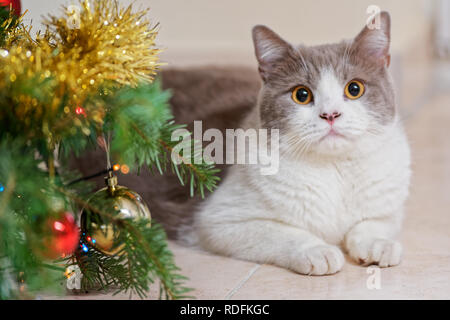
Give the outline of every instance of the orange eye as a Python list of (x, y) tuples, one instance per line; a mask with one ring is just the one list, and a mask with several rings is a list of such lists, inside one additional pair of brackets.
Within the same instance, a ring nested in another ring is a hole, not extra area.
[(357, 80), (350, 80), (352, 81), (348, 82), (345, 88), (344, 92), (347, 98), (354, 100), (359, 98), (364, 94), (365, 88), (362, 82)]
[(305, 86), (298, 86), (293, 90), (292, 95), (292, 99), (297, 103), (303, 105), (309, 104), (312, 100), (313, 98), (311, 90)]

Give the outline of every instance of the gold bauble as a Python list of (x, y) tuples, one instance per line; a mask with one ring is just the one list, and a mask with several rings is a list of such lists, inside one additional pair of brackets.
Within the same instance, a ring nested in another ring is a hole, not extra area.
[[(115, 243), (120, 232), (119, 228), (115, 227), (111, 220), (116, 218), (123, 219), (146, 219), (150, 225), (151, 219), (151, 215), (147, 206), (140, 195), (133, 191), (125, 187), (117, 185), (117, 177), (111, 176), (106, 179), (108, 186), (99, 190), (88, 200), (88, 204), (82, 209), (80, 224), (84, 239), (88, 240), (89, 244), (93, 246), (98, 250), (107, 255), (114, 255), (118, 253), (122, 250), (123, 246)], [(103, 212), (102, 216), (97, 212)]]

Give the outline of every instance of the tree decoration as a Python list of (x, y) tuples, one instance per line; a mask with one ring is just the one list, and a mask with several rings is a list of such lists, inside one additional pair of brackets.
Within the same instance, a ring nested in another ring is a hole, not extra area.
[[(180, 275), (168, 246), (164, 230), (156, 223), (149, 223), (149, 219), (127, 219), (111, 210), (112, 202), (117, 203), (116, 193), (112, 198), (96, 196), (94, 201), (89, 183), (66, 164), (73, 154), (80, 154), (108, 136), (108, 152), (122, 173), (130, 173), (144, 166), (160, 174), (170, 169), (177, 174), (181, 183), (189, 185), (192, 195), (197, 190), (202, 196), (206, 190), (212, 191), (218, 180), (214, 166), (207, 163), (198, 164), (177, 154), (181, 162), (172, 162), (170, 156), (177, 142), (171, 140), (172, 131), (185, 126), (174, 123), (169, 104), (170, 92), (163, 91), (155, 76), (161, 64), (158, 59), (159, 49), (155, 48), (154, 41), (159, 27), (145, 20), (146, 10), (134, 12), (131, 6), (123, 7), (116, 1), (101, 0), (83, 1), (74, 6), (64, 7), (61, 16), (49, 16), (44, 22), (46, 30), (31, 36), (31, 26), (23, 24), (23, 16), (17, 16), (0, 6), (0, 165), (0, 181), (3, 187), (0, 193), (0, 299), (19, 297), (23, 293), (13, 282), (23, 271), (23, 287), (28, 292), (45, 289), (58, 289), (68, 267), (80, 270), (80, 286), (84, 289), (97, 288), (119, 292), (126, 291), (144, 298), (156, 279), (160, 285), (160, 298), (173, 299), (185, 297), (188, 290), (183, 284), (185, 278)], [(92, 223), (84, 229), (74, 251), (70, 254), (76, 233), (70, 218), (64, 218), (54, 212), (77, 212), (82, 208), (88, 209), (91, 220), (100, 219), (114, 230), (111, 248), (104, 246), (101, 237), (92, 230)], [(138, 196), (130, 190), (117, 187), (117, 195), (128, 200), (127, 205), (139, 205)], [(53, 262), (42, 256), (36, 248), (40, 243), (53, 257), (65, 253), (66, 257)], [(63, 211), (55, 207), (55, 199), (62, 204)], [(122, 254), (112, 254), (117, 247)], [(130, 208), (120, 203), (117, 208)], [(112, 173), (112, 165), (105, 172)], [(133, 212), (140, 216), (141, 209)]]
[[(137, 86), (141, 81), (151, 81), (160, 65), (157, 54), (161, 51), (154, 48), (154, 40), (157, 34), (157, 26), (151, 27), (145, 17), (147, 10), (132, 14), (131, 7), (126, 8), (120, 7), (116, 1), (98, 0), (91, 5), (89, 1), (80, 2), (80, 12), (74, 13), (64, 6), (65, 15), (61, 17), (50, 16), (44, 22), (46, 32), (37, 36), (34, 43), (27, 38), (0, 52), (0, 91), (10, 91), (11, 104), (7, 110), (1, 111), (6, 122), (14, 119), (18, 133), (28, 132), (30, 137), (44, 136), (55, 144), (64, 136), (74, 128), (79, 128), (86, 136), (91, 133), (90, 126), (91, 122), (102, 125), (106, 110), (106, 105), (97, 103), (81, 108), (82, 102), (90, 95), (96, 94), (99, 89), (106, 95), (114, 88), (123, 85)], [(43, 87), (52, 93), (61, 93), (42, 96), (42, 92), (32, 90), (26, 95), (17, 95), (14, 89), (18, 86), (28, 86), (37, 82), (39, 89)], [(74, 113), (70, 112), (70, 106), (77, 106)], [(78, 117), (82, 113), (86, 119)], [(40, 130), (44, 125), (47, 130)], [(36, 121), (42, 125), (35, 126)]]
[(0, 0), (0, 6), (2, 6), (8, 9), (11, 7), (14, 12), (15, 15), (20, 16), (21, 12), (21, 4), (20, 0)]
[[(12, 12), (8, 10), (10, 5), (2, 6), (0, 2), (0, 48), (8, 48), (15, 43), (21, 41), (24, 43), (31, 40), (29, 33), (31, 27), (27, 27), (22, 24), (23, 15), (20, 15), (20, 10)], [(8, 52), (8, 50), (4, 49), (0, 53), (0, 57), (4, 57)], [(20, 7), (20, 1), (19, 4)]]
[(56, 259), (70, 255), (75, 251), (79, 241), (79, 229), (71, 213), (66, 212), (60, 213), (58, 218), (49, 218), (45, 225), (44, 236), (40, 247), (38, 250), (45, 258), (52, 259)]
[[(142, 219), (147, 220), (149, 228), (151, 224), (151, 215), (147, 206), (139, 194), (125, 187), (117, 185), (117, 177), (110, 173), (106, 181), (108, 186), (96, 192), (89, 200), (81, 214), (81, 229), (85, 237), (87, 243), (107, 255), (114, 255), (123, 253), (124, 244), (118, 244), (120, 229), (116, 227), (125, 219)], [(103, 217), (90, 208), (99, 208), (109, 216), (103, 215)]]

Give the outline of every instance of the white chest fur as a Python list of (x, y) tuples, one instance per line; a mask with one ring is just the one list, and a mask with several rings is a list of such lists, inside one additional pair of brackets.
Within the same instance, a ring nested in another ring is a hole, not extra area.
[(333, 161), (309, 158), (299, 161), (281, 159), (278, 174), (263, 177), (256, 168), (246, 167), (234, 167), (230, 174), (221, 186), (206, 203), (201, 214), (209, 223), (222, 223), (226, 221), (233, 221), (253, 219), (270, 219), (308, 230), (331, 244), (339, 244), (348, 230), (357, 223), (365, 219), (395, 215), (401, 215), (403, 203), (408, 193), (410, 170), (409, 149), (404, 135), (399, 127), (379, 149), (363, 157), (354, 157)]

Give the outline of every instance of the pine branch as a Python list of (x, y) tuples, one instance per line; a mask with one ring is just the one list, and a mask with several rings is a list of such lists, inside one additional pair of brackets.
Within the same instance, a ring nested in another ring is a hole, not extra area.
[(55, 265), (49, 267), (38, 254), (41, 249), (43, 233), (39, 222), (55, 214), (53, 205), (58, 196), (50, 194), (51, 185), (48, 175), (38, 169), (39, 160), (35, 159), (33, 151), (23, 147), (23, 141), (6, 139), (0, 143), (0, 182), (5, 190), (0, 193), (0, 258), (0, 295), (0, 299), (7, 299), (20, 296), (20, 289), (22, 285), (30, 292), (44, 288), (54, 291), (60, 289), (59, 283), (63, 278), (62, 268)]
[(150, 285), (156, 278), (160, 280), (164, 293), (170, 299), (187, 298), (184, 294), (190, 290), (184, 287), (182, 282), (187, 279), (178, 273), (179, 268), (175, 265), (172, 254), (167, 246), (167, 239), (163, 228), (157, 224), (150, 227), (148, 220), (125, 219), (114, 212), (108, 212), (92, 205), (84, 199), (66, 190), (62, 187), (58, 187), (58, 191), (64, 194), (86, 210), (99, 215), (104, 224), (112, 224), (117, 232), (114, 247), (123, 247), (115, 256), (111, 256), (103, 254), (85, 240), (84, 243), (90, 248), (87, 254), (83, 254), (80, 250), (68, 260), (75, 258), (86, 279), (84, 283), (86, 289), (99, 288), (106, 289), (113, 284), (118, 286), (115, 294), (128, 291), (139, 295), (142, 299), (147, 295)]
[[(119, 156), (119, 161), (128, 164), (132, 169), (146, 164), (152, 172), (156, 170), (162, 174), (168, 167), (176, 174), (183, 185), (189, 182), (192, 197), (195, 190), (199, 190), (200, 194), (204, 197), (204, 189), (211, 191), (215, 188), (219, 179), (216, 175), (219, 171), (214, 165), (203, 162), (199, 164), (194, 163), (195, 154), (188, 158), (174, 152), (174, 147), (180, 142), (171, 140), (173, 131), (186, 127), (174, 123), (168, 102), (170, 97), (168, 91), (162, 91), (159, 81), (149, 85), (142, 85), (136, 88), (126, 88), (120, 91), (106, 103), (114, 106), (105, 122), (105, 130), (114, 132), (111, 150)], [(173, 153), (180, 160), (180, 164), (174, 163), (171, 158)], [(188, 143), (193, 143), (190, 139)]]
[[(79, 154), (96, 143), (97, 136), (107, 132), (112, 134), (111, 150), (117, 159), (135, 169), (145, 165), (153, 172), (171, 170), (176, 173), (182, 184), (189, 184), (192, 196), (197, 189), (203, 197), (205, 189), (213, 191), (219, 178), (214, 175), (219, 171), (211, 164), (205, 163), (196, 164), (188, 155), (173, 152), (179, 142), (171, 140), (172, 132), (185, 126), (174, 123), (169, 104), (170, 93), (162, 90), (159, 82), (149, 83), (159, 66), (157, 54), (160, 50), (152, 48), (158, 29), (149, 27), (149, 22), (143, 20), (145, 12), (131, 13), (131, 7), (124, 9), (105, 0), (95, 0), (92, 8), (82, 1), (81, 29), (74, 31), (67, 16), (50, 18), (46, 23), (50, 28), (45, 34), (31, 40), (29, 27), (24, 27), (20, 19), (0, 11), (0, 47), (5, 46), (0, 63), (0, 181), (6, 190), (0, 194), (0, 298), (17, 296), (20, 289), (15, 283), (22, 280), (29, 290), (58, 287), (58, 282), (62, 277), (60, 262), (49, 262), (39, 255), (43, 237), (48, 235), (41, 229), (44, 222), (58, 213), (54, 202), (61, 203), (64, 210), (74, 211), (71, 207), (74, 203), (84, 207), (89, 206), (86, 200), (88, 195), (84, 184), (66, 187), (63, 182), (79, 176), (76, 172), (63, 170), (57, 173), (53, 158), (57, 146), (63, 164), (72, 153)], [(183, 287), (184, 276), (179, 275), (163, 229), (158, 224), (151, 227), (138, 220), (127, 220), (96, 208), (91, 208), (105, 219), (109, 219), (119, 233), (117, 241), (123, 244), (123, 255), (110, 257), (92, 248), (87, 256), (78, 251), (65, 262), (78, 264), (83, 272), (86, 286), (107, 289), (117, 285), (117, 292), (129, 291), (142, 297), (156, 279), (160, 279), (160, 296), (172, 299), (183, 297), (188, 289)], [(114, 30), (116, 23), (124, 33), (118, 42)], [(96, 18), (109, 16), (111, 23), (104, 25), (104, 19)], [(180, 165), (170, 160), (172, 155), (181, 160)], [(38, 169), (44, 160), (47, 169)]]

